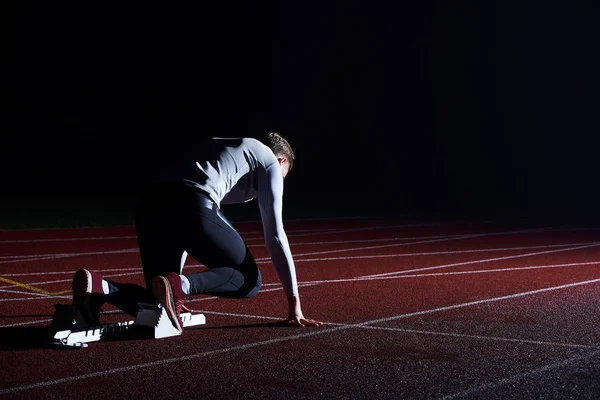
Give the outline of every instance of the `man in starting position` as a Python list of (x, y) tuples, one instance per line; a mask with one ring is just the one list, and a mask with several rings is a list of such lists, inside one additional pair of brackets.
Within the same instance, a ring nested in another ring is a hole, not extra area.
[[(107, 302), (136, 317), (139, 301), (161, 303), (175, 327), (181, 332), (184, 328), (180, 316), (186, 297), (203, 294), (226, 298), (250, 298), (261, 289), (261, 274), (253, 256), (244, 241), (220, 210), (221, 204), (242, 203), (257, 198), (261, 217), (266, 245), (288, 301), (287, 323), (296, 326), (321, 326), (321, 322), (306, 318), (302, 313), (294, 263), (282, 219), (282, 202), (285, 176), (292, 170), (295, 155), (289, 143), (277, 133), (271, 132), (261, 140), (250, 138), (213, 138), (202, 146), (194, 147), (150, 184), (145, 187), (136, 215), (135, 224), (146, 287), (105, 280), (99, 273), (84, 269), (77, 270), (73, 279), (73, 302), (90, 325), (98, 325), (100, 306)], [(183, 274), (183, 267), (188, 254), (208, 268), (202, 272)]]

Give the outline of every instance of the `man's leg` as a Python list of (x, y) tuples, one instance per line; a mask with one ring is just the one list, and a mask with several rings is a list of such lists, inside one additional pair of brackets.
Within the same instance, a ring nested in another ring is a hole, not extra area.
[(130, 315), (137, 316), (139, 301), (152, 302), (153, 298), (144, 288), (138, 285), (117, 283), (104, 278), (101, 273), (85, 269), (80, 269), (74, 274), (72, 284), (73, 302), (73, 306), (79, 309), (86, 323), (91, 326), (95, 326), (100, 324), (99, 316), (101, 307), (105, 302), (114, 305), (121, 310)]
[[(205, 195), (188, 187), (170, 184), (154, 186), (143, 200), (136, 219), (136, 226), (141, 257), (147, 288), (151, 288), (154, 296), (165, 308), (175, 326), (181, 330), (180, 313), (187, 295), (206, 294), (234, 298), (252, 297), (261, 287), (261, 278), (257, 265), (241, 237), (222, 214), (214, 203)], [(187, 253), (210, 269), (200, 273), (186, 274), (182, 283), (181, 274)], [(189, 290), (183, 292), (184, 287)]]
[(181, 308), (186, 298), (181, 288), (180, 274), (187, 255), (184, 244), (184, 239), (187, 234), (188, 221), (194, 213), (195, 208), (194, 202), (190, 200), (193, 193), (191, 189), (178, 185), (171, 184), (167, 185), (157, 185), (147, 188), (136, 215), (136, 229), (145, 282), (147, 291), (154, 300), (162, 304), (173, 324), (180, 332), (184, 328), (180, 317)]
[(246, 298), (254, 296), (260, 289), (262, 282), (260, 272), (252, 254), (239, 234), (217, 207), (213, 205), (211, 209), (206, 208), (193, 219), (191, 228), (192, 232), (187, 237), (186, 248), (191, 256), (206, 266), (208, 270), (199, 273), (183, 274), (190, 284), (188, 295), (204, 294), (227, 298)]
[(153, 278), (152, 283), (152, 290), (155, 297), (164, 307), (174, 325), (179, 331), (183, 331), (183, 325), (180, 315), (187, 296), (205, 294), (229, 298), (241, 298), (254, 296), (259, 290), (262, 284), (260, 273), (252, 255), (240, 236), (215, 206), (211, 209), (205, 208), (188, 217), (188, 224), (184, 236), (187, 250), (193, 258), (207, 266), (208, 270), (203, 272), (180, 275), (180, 271), (169, 271)]

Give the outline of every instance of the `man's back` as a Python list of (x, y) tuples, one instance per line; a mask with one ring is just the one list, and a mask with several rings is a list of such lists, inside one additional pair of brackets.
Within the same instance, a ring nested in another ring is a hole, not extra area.
[(177, 160), (168, 166), (159, 176), (159, 181), (179, 181), (191, 186), (199, 188), (208, 193), (213, 200), (219, 205), (232, 190), (236, 192), (234, 197), (240, 201), (246, 201), (256, 197), (258, 181), (257, 175), (277, 162), (276, 157), (270, 149), (258, 140), (250, 138), (213, 138), (209, 140), (191, 147)]

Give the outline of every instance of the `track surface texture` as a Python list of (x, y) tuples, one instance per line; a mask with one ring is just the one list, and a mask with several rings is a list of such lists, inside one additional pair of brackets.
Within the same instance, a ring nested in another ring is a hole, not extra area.
[[(200, 296), (190, 299), (186, 305), (205, 314), (208, 323), (185, 330), (182, 335), (163, 339), (129, 338), (91, 343), (85, 348), (67, 348), (47, 345), (55, 304), (71, 304), (71, 277), (78, 268), (88, 268), (117, 281), (143, 284), (134, 227), (0, 231), (0, 360), (4, 370), (0, 378), (0, 399), (105, 399), (109, 398), (250, 399), (600, 399), (600, 228), (583, 224), (509, 223), (368, 218), (289, 220), (286, 227), (295, 260), (304, 316), (325, 322), (321, 327), (291, 328), (281, 324), (288, 307), (264, 243), (259, 222), (234, 223), (255, 256), (263, 274), (264, 287), (254, 299), (234, 300)], [(103, 323), (132, 320), (118, 310), (105, 305), (101, 319)], [(188, 257), (184, 271), (199, 271), (205, 267)]]

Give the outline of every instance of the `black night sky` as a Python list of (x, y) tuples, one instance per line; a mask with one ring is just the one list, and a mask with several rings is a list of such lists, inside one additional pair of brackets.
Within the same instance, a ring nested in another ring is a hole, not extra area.
[(23, 203), (32, 208), (50, 202), (88, 202), (131, 207), (140, 188), (154, 171), (193, 142), (209, 136), (256, 136), (272, 129), (284, 135), (296, 149), (297, 165), (286, 181), (286, 210), (296, 215), (333, 211), (350, 215), (381, 213), (432, 213), (472, 215), (522, 215), (595, 217), (600, 194), (597, 183), (599, 132), (598, 104), (600, 60), (598, 53), (600, 8), (593, 2), (536, 1), (334, 2), (200, 2), (185, 6), (164, 3), (86, 2), (18, 2), (13, 6), (2, 5), (3, 72), (2, 77), (2, 197), (5, 204)]

